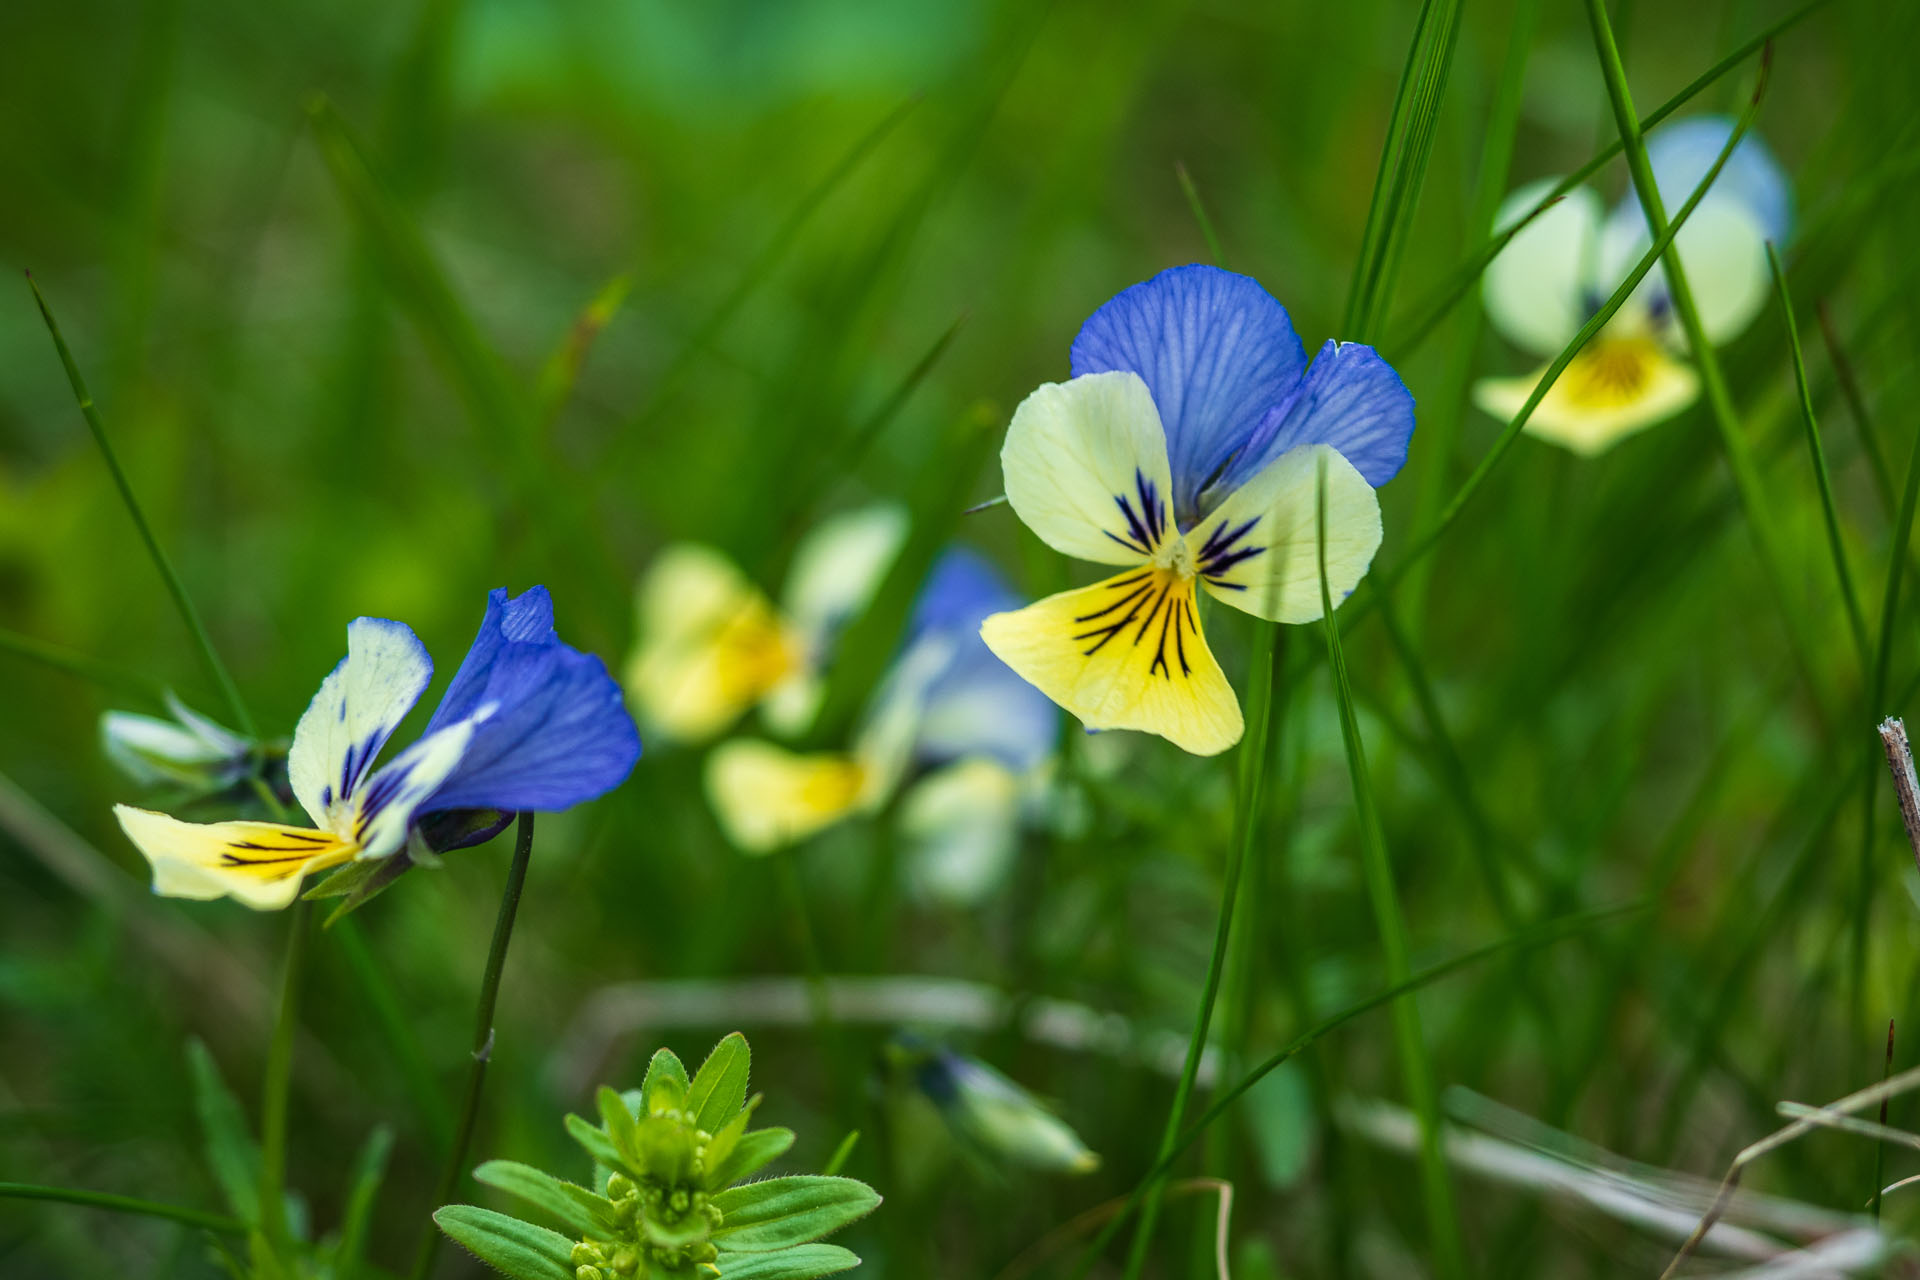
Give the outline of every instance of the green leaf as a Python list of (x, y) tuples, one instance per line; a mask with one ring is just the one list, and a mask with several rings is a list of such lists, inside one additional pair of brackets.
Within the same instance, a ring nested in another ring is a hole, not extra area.
[(744, 1034), (734, 1032), (723, 1038), (715, 1047), (694, 1077), (687, 1090), (687, 1109), (693, 1113), (697, 1127), (711, 1134), (717, 1134), (741, 1109), (745, 1102), (750, 1066), (750, 1051)]
[(709, 1169), (716, 1169), (725, 1165), (742, 1138), (751, 1119), (761, 1100), (761, 1095), (755, 1095), (721, 1128), (715, 1131), (706, 1147), (705, 1159)]
[(538, 1168), (514, 1161), (494, 1160), (482, 1164), (473, 1173), (475, 1180), (513, 1194), (544, 1211), (575, 1237), (606, 1234), (613, 1222), (613, 1207), (611, 1201), (585, 1188), (553, 1176)]
[(567, 1131), (588, 1153), (596, 1162), (610, 1169), (617, 1170), (624, 1168), (626, 1163), (608, 1134), (577, 1115), (569, 1114), (563, 1119)]
[(456, 1205), (439, 1208), (432, 1217), (444, 1233), (485, 1263), (515, 1280), (575, 1280), (571, 1254), (574, 1242), (550, 1230), (472, 1205)]
[(723, 1224), (712, 1233), (715, 1244), (734, 1251), (761, 1252), (782, 1249), (816, 1240), (870, 1213), (882, 1200), (878, 1194), (865, 1184), (849, 1178), (803, 1175), (770, 1179), (729, 1189), (714, 1196), (711, 1202), (723, 1212)]
[(260, 1156), (248, 1130), (242, 1107), (227, 1087), (205, 1045), (197, 1039), (189, 1039), (186, 1049), (194, 1085), (196, 1108), (203, 1136), (206, 1159), (231, 1211), (250, 1225), (259, 1222)]
[(722, 1189), (752, 1175), (785, 1153), (795, 1142), (795, 1133), (783, 1126), (744, 1133), (730, 1153), (710, 1169), (707, 1180), (708, 1190)]
[(827, 1244), (808, 1244), (776, 1252), (751, 1254), (720, 1251), (717, 1263), (724, 1280), (810, 1280), (850, 1270), (861, 1262), (858, 1256), (839, 1246)]
[(689, 1083), (688, 1073), (680, 1059), (670, 1050), (661, 1048), (653, 1055), (639, 1091), (643, 1103), (636, 1109), (639, 1114), (649, 1114), (652, 1109), (652, 1099), (656, 1088), (671, 1082), (676, 1087), (672, 1105), (677, 1108), (684, 1099)]
[(345, 1280), (360, 1273), (368, 1229), (393, 1142), (392, 1131), (383, 1124), (371, 1132), (356, 1158), (349, 1184), (345, 1210), (338, 1240), (334, 1248), (334, 1274)]
[(605, 1129), (615, 1149), (630, 1160), (635, 1159), (638, 1148), (638, 1130), (635, 1117), (620, 1093), (603, 1085), (598, 1091), (596, 1098)]

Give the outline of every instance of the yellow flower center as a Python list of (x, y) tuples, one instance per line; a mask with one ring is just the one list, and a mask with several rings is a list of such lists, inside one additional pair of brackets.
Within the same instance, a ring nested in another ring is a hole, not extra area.
[(1597, 338), (1568, 366), (1555, 390), (1562, 390), (1566, 401), (1572, 406), (1583, 409), (1610, 409), (1634, 403), (1644, 394), (1662, 355), (1658, 345), (1649, 338), (1636, 336), (1623, 338)]

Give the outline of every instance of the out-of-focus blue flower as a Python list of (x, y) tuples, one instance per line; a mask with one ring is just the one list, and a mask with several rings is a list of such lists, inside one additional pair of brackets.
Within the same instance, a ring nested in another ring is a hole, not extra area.
[(617, 786), (638, 758), (640, 742), (617, 687), (598, 660), (562, 644), (553, 633), (551, 600), (543, 587), (514, 598), (495, 590), (477, 639), (422, 738), (384, 765), (374, 768), (384, 745), (432, 679), (432, 661), (411, 629), (396, 621), (361, 617), (348, 626), (348, 654), (326, 679), (296, 728), (288, 757), (292, 791), (315, 828), (252, 821), (194, 824), (130, 806), (115, 806), (121, 825), (153, 866), (155, 892), (188, 898), (232, 897), (259, 910), (290, 904), (305, 874), (349, 862), (391, 859), (406, 847), (417, 823), (432, 817), (466, 844), (499, 828), (496, 812), (566, 808)]
[[(1555, 358), (1650, 248), (1653, 238), (1640, 201), (1630, 189), (1608, 214), (1596, 192), (1581, 186), (1525, 224), (1487, 267), (1482, 293), (1490, 321), (1515, 345), (1540, 358)], [(1679, 413), (1698, 399), (1700, 379), (1683, 359), (1685, 344), (1664, 262), (1656, 264), (1607, 325), (1569, 364), (1528, 419), (1527, 432), (1585, 455), (1599, 454), (1627, 436)], [(1750, 134), (1741, 140), (1674, 240), (1707, 340), (1717, 345), (1738, 335), (1766, 303), (1770, 288), (1765, 245), (1784, 245), (1792, 230), (1792, 196), (1786, 177), (1762, 141)], [(1671, 218), (1711, 170), (1736, 126), (1727, 117), (1707, 116), (1676, 122), (1656, 130), (1647, 140), (1648, 159), (1662, 204)], [(1531, 396), (1544, 369), (1523, 377), (1483, 379), (1474, 389), (1476, 403), (1494, 416), (1510, 420)], [(1559, 180), (1545, 177), (1512, 193), (1496, 216), (1496, 227), (1509, 228), (1541, 202)]]
[(1012, 1164), (1053, 1173), (1084, 1174), (1098, 1168), (1099, 1158), (1070, 1127), (1027, 1090), (983, 1062), (916, 1034), (902, 1033), (888, 1045), (888, 1056), (909, 1073), (919, 1091), (933, 1103), (958, 1139), (969, 1149), (993, 1164)]
[(801, 754), (758, 740), (737, 740), (718, 747), (709, 760), (708, 787), (722, 825), (739, 848), (757, 854), (800, 840), (854, 814), (874, 811), (897, 791), (903, 778), (917, 774), (902, 800), (901, 829), (908, 841), (908, 876), (946, 900), (974, 900), (997, 882), (1017, 845), (1022, 792), (1028, 779), (1051, 755), (1058, 728), (1058, 710), (986, 648), (977, 631), (983, 618), (1017, 600), (986, 559), (957, 546), (943, 553), (918, 595), (902, 648), (881, 681), (850, 753)]
[(1071, 345), (1071, 381), (1038, 387), (1015, 411), (1001, 456), (1008, 503), (1029, 528), (1066, 556), (1123, 568), (1115, 577), (987, 618), (981, 633), (994, 654), (1088, 727), (1152, 732), (1195, 754), (1215, 754), (1238, 742), (1244, 727), (1237, 699), (1202, 635), (1199, 593), (1266, 620), (1312, 622), (1324, 612), (1319, 568), (1323, 523), (1326, 577), (1334, 600), (1344, 600), (1368, 569), (1383, 533), (1375, 490), (1403, 466), (1414, 424), (1414, 400), (1396, 373), (1369, 347), (1329, 340), (1310, 363), (1284, 307), (1251, 278), (1199, 264), (1171, 269), (1119, 293), (1092, 314)]

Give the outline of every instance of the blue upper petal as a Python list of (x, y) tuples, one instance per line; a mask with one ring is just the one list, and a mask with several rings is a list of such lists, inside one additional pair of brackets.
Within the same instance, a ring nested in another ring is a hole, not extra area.
[(1270, 409), (1248, 445), (1202, 498), (1224, 497), (1275, 459), (1297, 446), (1320, 444), (1332, 445), (1376, 489), (1394, 477), (1405, 462), (1414, 425), (1414, 400), (1397, 373), (1370, 346), (1328, 340), (1289, 400)]
[(950, 644), (953, 655), (945, 671), (928, 687), (917, 754), (928, 763), (970, 755), (990, 755), (1018, 772), (1036, 765), (1052, 751), (1057, 738), (1058, 711), (1054, 703), (995, 656), (978, 634), (986, 616), (1019, 607), (1024, 601), (1012, 591), (989, 562), (970, 550), (955, 546), (942, 553), (919, 596), (909, 630), (907, 645), (926, 640)]
[(640, 740), (619, 688), (599, 659), (564, 644), (554, 631), (551, 597), (544, 587), (535, 587), (516, 598), (503, 589), (492, 591), (479, 632), (427, 728), (427, 733), (467, 717), (491, 703), (493, 712), (478, 724), (462, 762), (422, 809), (487, 808), (514, 811), (563, 809), (607, 792), (625, 778), (640, 755)]
[[(1698, 116), (1667, 125), (1649, 135), (1646, 145), (1649, 162), (1667, 213), (1671, 216), (1706, 176), (1735, 128), (1735, 121), (1725, 116)], [(1750, 133), (1739, 142), (1709, 190), (1708, 198), (1737, 200), (1757, 219), (1767, 239), (1783, 245), (1792, 227), (1792, 196), (1788, 182), (1771, 152), (1757, 136)], [(1638, 206), (1631, 191), (1622, 205)]]
[(1244, 447), (1270, 409), (1287, 398), (1305, 369), (1306, 355), (1285, 308), (1251, 278), (1197, 263), (1165, 271), (1114, 296), (1088, 319), (1071, 345), (1072, 376), (1111, 371), (1135, 371), (1148, 386), (1165, 428), (1173, 479), (1176, 519), (1188, 528), (1200, 517), (1199, 490)]

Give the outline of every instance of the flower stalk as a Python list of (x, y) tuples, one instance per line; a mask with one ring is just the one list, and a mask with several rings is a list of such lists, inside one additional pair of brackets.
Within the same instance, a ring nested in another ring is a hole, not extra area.
[[(530, 812), (519, 813), (515, 847), (499, 909), (480, 991), (467, 1089), (455, 1136), (432, 1203), (436, 1208), (451, 1202), (463, 1172), (476, 1123), (488, 1066), (494, 1043), (494, 1016), (500, 982), (531, 855), (535, 816)], [(424, 1280), (430, 1274), (440, 1246), (441, 1234), (429, 1219), (411, 1274), (414, 1280)]]

